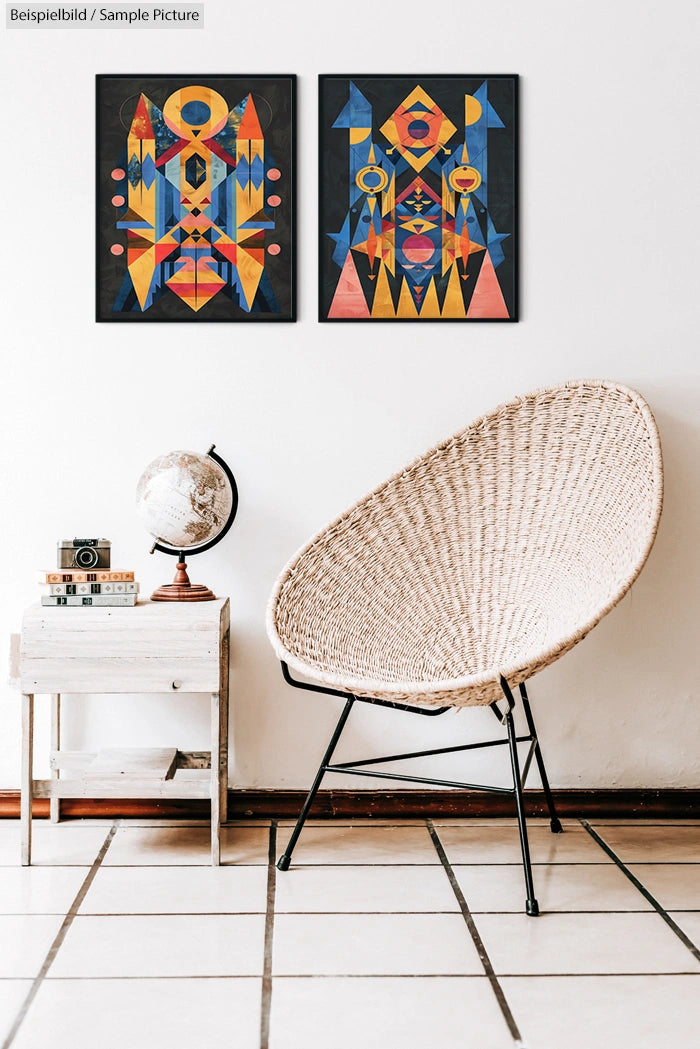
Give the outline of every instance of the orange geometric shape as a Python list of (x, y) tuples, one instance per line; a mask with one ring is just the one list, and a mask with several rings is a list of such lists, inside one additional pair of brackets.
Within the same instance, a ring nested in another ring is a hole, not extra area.
[(479, 318), (484, 319), (509, 319), (509, 314), (497, 276), (488, 250), (484, 256), (474, 292), (467, 313), (467, 319)]
[(382, 133), (412, 167), (418, 171), (422, 170), (455, 133), (456, 127), (427, 92), (418, 86), (408, 95), (380, 129)]
[(263, 134), (255, 106), (252, 98), (252, 94), (248, 94), (243, 115), (240, 124), (238, 132), (238, 139), (259, 140), (263, 139)]
[(457, 265), (453, 265), (451, 270), (441, 315), (443, 319), (459, 319), (464, 318), (466, 314), (458, 272)]
[(160, 242), (155, 245), (155, 258), (156, 264), (159, 264), (175, 250), (179, 247), (178, 243), (174, 240), (170, 242)]
[(226, 258), (235, 265), (237, 261), (237, 245), (232, 242), (222, 242), (220, 239), (216, 244), (216, 250), (222, 254)]
[(154, 139), (154, 134), (153, 129), (147, 109), (146, 104), (146, 97), (141, 93), (133, 118), (129, 134), (138, 139)]
[(198, 311), (220, 291), (226, 282), (209, 266), (215, 260), (210, 256), (200, 258), (196, 261), (190, 258), (184, 258), (183, 263), (166, 283), (171, 290), (194, 311)]
[(328, 315), (329, 318), (363, 319), (370, 318), (370, 313), (359, 279), (352, 254), (348, 252)]
[(408, 319), (418, 319), (418, 313), (415, 302), (412, 296), (408, 283), (405, 278), (402, 278), (398, 307), (396, 314), (397, 318)]
[(387, 274), (387, 270), (385, 266), (381, 264), (380, 268), (371, 311), (372, 317), (387, 318), (394, 318), (396, 313)]

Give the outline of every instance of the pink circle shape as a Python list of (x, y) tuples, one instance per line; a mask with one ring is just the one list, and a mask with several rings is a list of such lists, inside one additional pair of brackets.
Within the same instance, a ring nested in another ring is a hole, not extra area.
[(436, 247), (430, 239), (430, 238), (422, 234), (414, 234), (406, 239), (402, 246), (404, 256), (411, 262), (415, 264), (424, 263), (428, 262), (436, 251)]
[(124, 169), (120, 168), (115, 168), (111, 173), (111, 178), (116, 181), (120, 181), (125, 177), (125, 173)]
[(267, 250), (268, 254), (275, 256), (281, 252), (281, 248), (279, 244), (273, 243), (268, 246)]
[(116, 243), (110, 246), (110, 251), (112, 255), (119, 256), (124, 253), (124, 247), (120, 244)]
[(272, 194), (267, 199), (267, 203), (272, 207), (278, 207), (281, 203), (281, 197), (275, 194)]
[(118, 195), (113, 196), (111, 202), (115, 207), (120, 207), (125, 203), (125, 199), (123, 195), (116, 194)]
[(267, 173), (267, 177), (272, 181), (278, 181), (281, 177), (281, 173), (279, 169), (275, 168), (270, 168)]

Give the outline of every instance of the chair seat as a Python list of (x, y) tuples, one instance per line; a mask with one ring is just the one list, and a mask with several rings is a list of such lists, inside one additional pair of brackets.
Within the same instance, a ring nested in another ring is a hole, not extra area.
[(662, 499), (662, 466), (658, 435), (651, 411), (638, 393), (611, 382), (582, 380), (514, 399), (428, 452), (348, 510), (297, 552), (278, 580), (268, 608), (268, 631), (277, 655), (295, 671), (320, 683), (365, 697), (429, 706), (489, 704), (501, 696), (501, 676), (514, 688), (573, 647), (624, 596), (644, 564), (656, 534)]

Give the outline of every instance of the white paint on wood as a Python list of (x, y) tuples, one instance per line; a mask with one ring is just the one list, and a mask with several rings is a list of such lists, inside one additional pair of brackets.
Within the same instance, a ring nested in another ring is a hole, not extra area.
[(21, 767), (21, 793), (20, 810), (21, 832), (21, 865), (30, 865), (31, 861), (32, 829), (32, 792), (33, 770), (33, 726), (34, 696), (30, 694), (22, 694), (22, 744)]
[[(198, 659), (164, 658), (155, 655), (134, 657), (127, 655), (116, 658), (107, 658), (88, 654), (95, 646), (79, 657), (55, 656), (49, 658), (21, 657), (21, 688), (36, 694), (46, 694), (60, 690), (65, 693), (134, 693), (201, 692), (210, 693), (219, 687), (218, 651)], [(158, 651), (154, 643), (153, 652)]]
[[(228, 598), (194, 605), (144, 602), (132, 609), (88, 607), (47, 609), (34, 604), (25, 614), (19, 648), (19, 681), (23, 691), (21, 824), (22, 828), (22, 864), (31, 863), (31, 798), (50, 798), (52, 819), (58, 819), (60, 798), (211, 798), (211, 863), (220, 863), (220, 823), (226, 819), (226, 795), (228, 783), (228, 690), (229, 608)], [(71, 692), (92, 694), (174, 693), (208, 693), (211, 698), (211, 752), (184, 752), (174, 748), (109, 748), (94, 754), (60, 750), (60, 693)], [(51, 694), (51, 780), (32, 780), (34, 693)], [(59, 769), (80, 770), (80, 778), (58, 778)], [(181, 764), (186, 774), (177, 775)]]
[[(50, 737), (50, 745), (53, 753), (60, 750), (60, 731), (61, 697), (59, 692), (51, 694), (51, 714)], [(51, 800), (50, 807), (50, 821), (57, 824), (60, 820), (60, 800), (57, 798)], [(60, 770), (52, 764), (51, 769), (51, 778), (55, 780), (60, 779)]]
[(172, 778), (177, 764), (177, 748), (109, 748), (100, 751), (85, 769), (83, 775), (87, 780), (103, 778), (131, 776), (143, 779), (163, 780)]
[(49, 766), (52, 770), (83, 770), (94, 760), (97, 752), (59, 750), (57, 751), (52, 751), (50, 755)]
[(196, 776), (193, 770), (188, 770), (188, 776), (181, 779), (177, 776), (168, 780), (155, 780), (151, 778), (124, 777), (116, 776), (90, 780), (83, 777), (79, 779), (45, 780), (33, 780), (34, 798), (68, 798), (141, 799), (206, 799), (210, 797), (210, 775), (207, 770), (202, 776)]

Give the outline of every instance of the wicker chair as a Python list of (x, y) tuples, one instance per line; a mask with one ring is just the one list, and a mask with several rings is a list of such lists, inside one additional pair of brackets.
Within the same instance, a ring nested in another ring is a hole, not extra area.
[[(510, 746), (514, 798), (519, 824), (529, 914), (537, 915), (521, 789), (534, 755), (549, 808), (552, 831), (560, 831), (524, 682), (572, 648), (619, 602), (639, 573), (654, 541), (662, 504), (662, 461), (658, 434), (650, 408), (637, 392), (607, 381), (577, 381), (520, 397), (487, 414), (398, 473), (313, 538), (288, 564), (274, 587), (268, 610), (268, 632), (289, 684), (346, 698), (344, 709), (278, 869), (288, 869), (295, 844), (324, 773), (337, 772), (477, 789), (478, 785), (403, 776), (373, 767), (383, 762), (503, 743)], [(507, 730), (507, 739), (331, 765), (332, 754), (355, 701), (367, 701), (431, 716), (461, 706), (490, 705)], [(518, 686), (529, 734), (516, 737), (512, 711)], [(516, 742), (531, 744), (521, 776)], [(295, 671), (314, 684), (294, 679)]]

